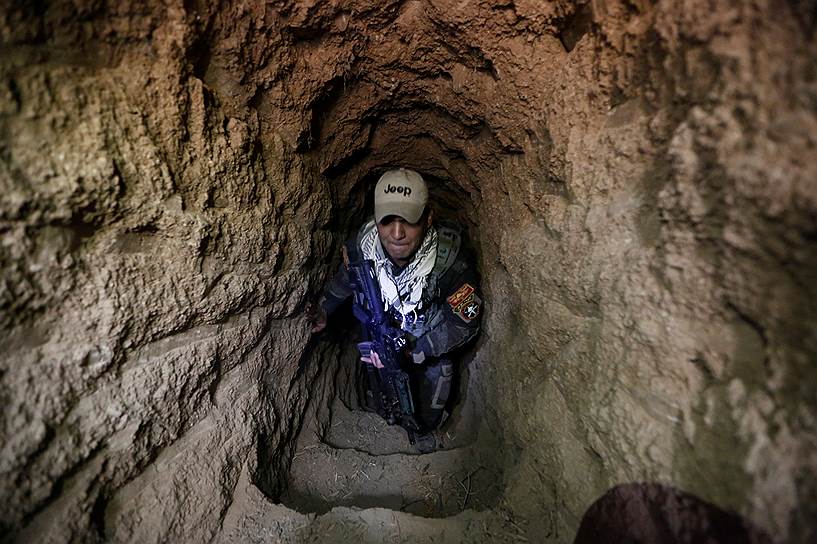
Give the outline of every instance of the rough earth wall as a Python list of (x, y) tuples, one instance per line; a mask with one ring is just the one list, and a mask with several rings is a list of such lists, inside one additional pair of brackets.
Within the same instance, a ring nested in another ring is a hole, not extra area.
[(256, 471), (259, 439), (264, 463), (283, 464), (318, 364), (300, 359), (308, 340), (299, 306), (321, 277), (332, 245), (361, 219), (374, 172), (394, 163), (416, 168), (432, 179), (439, 208), (469, 225), (479, 245), (488, 302), (483, 336), (469, 370), (477, 375), (487, 429), (502, 436), (506, 506), (526, 520), (531, 534), (570, 542), (588, 505), (616, 484), (646, 481), (667, 484), (741, 514), (783, 542), (813, 539), (817, 442), (814, 357), (817, 352), (817, 186), (817, 80), (814, 3), (777, 0), (656, 2), (617, 0), (585, 2), (442, 0), (316, 2), (76, 5), (4, 10), (1, 103), (2, 140), (2, 403), (2, 523), (38, 535), (70, 525), (78, 538), (163, 540), (182, 533), (204, 538), (215, 533), (243, 464)]
[[(547, 70), (540, 129), (551, 137), (547, 171), (552, 181), (541, 186), (533, 145), (521, 156), (504, 160), (496, 178), (504, 181), (483, 190), (486, 259), (502, 263), (489, 271), (496, 306), (491, 331), (502, 340), (487, 358), (506, 362), (492, 367), (488, 379), (503, 414), (526, 413), (529, 417), (503, 419), (521, 456), (509, 484), (509, 494), (535, 513), (543, 508), (529, 498), (538, 495), (562, 514), (554, 526), (571, 534), (590, 499), (618, 482), (664, 482), (742, 514), (781, 541), (804, 542), (814, 539), (815, 458), (815, 396), (806, 384), (815, 381), (817, 254), (817, 192), (814, 10), (801, 13), (783, 2), (608, 3), (594, 3), (593, 30)], [(490, 228), (489, 218), (502, 214), (504, 228)], [(519, 336), (499, 323), (512, 323), (525, 331)]]
[(327, 236), (311, 239), (310, 227), (328, 219), (329, 201), (318, 180), (308, 175), (297, 158), (269, 139), (261, 151), (258, 122), (251, 116), (229, 116), (216, 96), (192, 73), (193, 17), (179, 6), (166, 9), (117, 2), (110, 5), (27, 7), (4, 10), (1, 96), (2, 270), (2, 464), (0, 471), (3, 535), (25, 526), (20, 541), (103, 541), (208, 540), (218, 529), (243, 464), (255, 470), (257, 442), (266, 443), (263, 464), (283, 466), (315, 366), (301, 359), (309, 334), (304, 319), (294, 312), (307, 291), (309, 258), (325, 254)]

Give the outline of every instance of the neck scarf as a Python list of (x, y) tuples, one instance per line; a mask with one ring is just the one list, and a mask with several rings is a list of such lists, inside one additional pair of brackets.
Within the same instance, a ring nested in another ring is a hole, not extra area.
[(364, 258), (374, 261), (375, 270), (381, 289), (381, 293), (384, 304), (384, 309), (394, 308), (402, 315), (405, 322), (405, 316), (421, 308), (423, 291), (426, 286), (428, 277), (435, 264), (437, 249), (437, 233), (433, 226), (428, 229), (421, 245), (411, 262), (402, 269), (398, 274), (394, 274), (393, 265), (382, 246), (377, 233), (376, 225), (372, 222), (372, 227), (364, 235), (360, 244)]

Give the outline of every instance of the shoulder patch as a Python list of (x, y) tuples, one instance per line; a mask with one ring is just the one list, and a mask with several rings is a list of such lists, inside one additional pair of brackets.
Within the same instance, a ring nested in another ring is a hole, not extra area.
[(464, 300), (476, 290), (469, 283), (464, 283), (454, 294), (450, 295), (447, 299), (448, 304), (454, 309), (461, 305)]
[(475, 292), (475, 288), (466, 282), (453, 294), (446, 299), (453, 312), (465, 322), (470, 322), (479, 316), (481, 301)]

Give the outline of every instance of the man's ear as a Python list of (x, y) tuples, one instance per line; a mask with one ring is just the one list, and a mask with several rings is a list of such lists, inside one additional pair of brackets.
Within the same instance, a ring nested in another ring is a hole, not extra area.
[(432, 225), (433, 217), (433, 209), (429, 208), (426, 225), (426, 228), (428, 228)]

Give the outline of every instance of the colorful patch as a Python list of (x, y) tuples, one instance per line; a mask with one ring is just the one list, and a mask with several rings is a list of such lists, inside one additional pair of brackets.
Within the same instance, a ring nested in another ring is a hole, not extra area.
[(481, 301), (475, 293), (475, 288), (466, 283), (456, 292), (452, 295), (448, 297), (447, 301), (451, 307), (453, 312), (465, 322), (471, 321), (479, 316)]
[(467, 283), (465, 283), (453, 294), (448, 297), (447, 300), (448, 304), (456, 311), (457, 308), (462, 305), (465, 300), (472, 294), (473, 294), (476, 289)]

